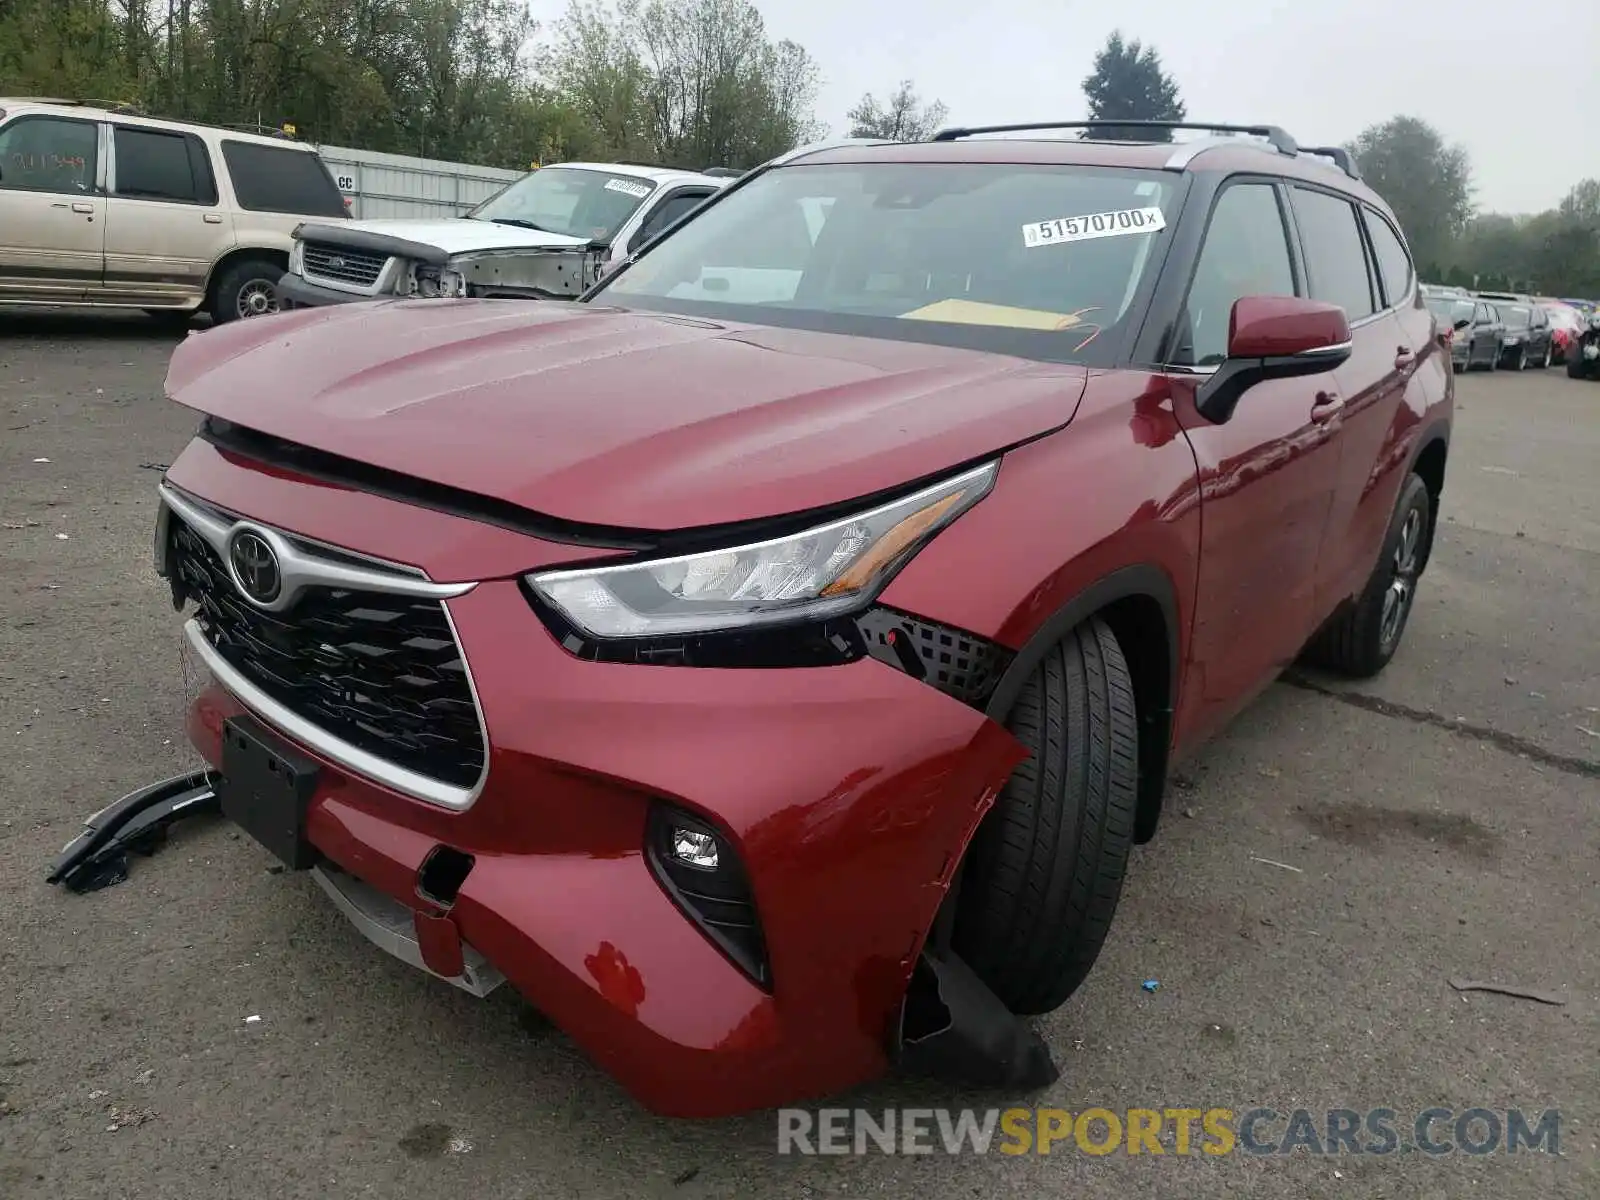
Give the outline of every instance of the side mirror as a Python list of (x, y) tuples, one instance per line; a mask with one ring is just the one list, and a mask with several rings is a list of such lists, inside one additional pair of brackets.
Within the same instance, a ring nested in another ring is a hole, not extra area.
[(1343, 307), (1298, 297), (1276, 296), (1249, 296), (1236, 300), (1231, 313), (1227, 358), (1197, 392), (1196, 405), (1201, 414), (1216, 424), (1228, 420), (1242, 395), (1252, 387), (1269, 380), (1307, 376), (1331, 371), (1346, 362), (1352, 353), (1352, 337)]
[(1467, 329), (1472, 326), (1472, 320), (1469, 318), (1460, 318), (1454, 322), (1454, 329), (1459, 332)]

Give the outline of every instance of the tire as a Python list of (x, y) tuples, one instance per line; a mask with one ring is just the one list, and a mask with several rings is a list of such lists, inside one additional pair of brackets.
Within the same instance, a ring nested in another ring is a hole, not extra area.
[(1512, 368), (1517, 371), (1524, 371), (1528, 365), (1528, 357), (1526, 345), (1522, 345), (1519, 349)]
[(955, 921), (954, 948), (1013, 1013), (1039, 1015), (1057, 1009), (1084, 980), (1100, 952), (1118, 903), (1134, 830), (1138, 773), (1138, 730), (1133, 688), (1121, 647), (1107, 624), (1093, 617), (1064, 637), (1034, 670), (1008, 715), (1006, 726), (1032, 753), (1016, 770), (974, 836), (964, 868)]
[(1586, 364), (1581, 353), (1581, 347), (1574, 347), (1567, 356), (1566, 371), (1568, 377), (1574, 379), (1582, 379), (1586, 373)]
[(1547, 344), (1543, 357), (1539, 364), (1540, 369), (1546, 370), (1552, 365), (1553, 349), (1552, 344)]
[(218, 325), (246, 317), (271, 315), (279, 311), (274, 287), (285, 270), (283, 265), (267, 259), (250, 258), (231, 264), (215, 279), (208, 307), (213, 320)]
[[(1310, 663), (1355, 678), (1368, 678), (1381, 672), (1397, 651), (1414, 608), (1417, 585), (1431, 549), (1434, 517), (1430, 495), (1421, 477), (1412, 472), (1403, 486), (1376, 566), (1360, 597), (1337, 613), (1314, 638), (1305, 657)], [(1398, 613), (1391, 609), (1390, 597), (1399, 605)]]

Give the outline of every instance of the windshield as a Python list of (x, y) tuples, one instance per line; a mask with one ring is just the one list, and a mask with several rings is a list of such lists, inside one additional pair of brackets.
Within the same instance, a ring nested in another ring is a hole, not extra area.
[(1447, 297), (1429, 297), (1426, 302), (1428, 307), (1440, 320), (1453, 325), (1457, 321), (1464, 319), (1471, 321), (1474, 314), (1474, 307), (1473, 303)]
[(636, 176), (577, 168), (547, 167), (523, 177), (466, 214), (468, 218), (514, 225), (586, 240), (609, 242), (657, 186), (648, 180)]
[(878, 163), (775, 168), (715, 202), (589, 296), (593, 302), (867, 336), (958, 345), (1051, 360), (1094, 361), (1114, 354), (1114, 338), (1102, 336), (1126, 315), (1142, 280), (1158, 261), (1174, 202), (1174, 177), (1157, 172), (1061, 166)]
[(1531, 313), (1527, 307), (1518, 305), (1499, 305), (1499, 311), (1505, 324), (1515, 327), (1527, 327), (1531, 321)]

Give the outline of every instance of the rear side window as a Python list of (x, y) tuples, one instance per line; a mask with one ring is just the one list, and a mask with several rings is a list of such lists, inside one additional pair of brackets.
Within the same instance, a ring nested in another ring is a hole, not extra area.
[(1350, 202), (1330, 194), (1296, 186), (1292, 191), (1294, 208), (1306, 256), (1312, 298), (1342, 306), (1350, 323), (1376, 312), (1364, 245), (1359, 230), (1355, 208)]
[(205, 149), (198, 139), (181, 134), (138, 128), (118, 126), (114, 131), (115, 165), (115, 194), (121, 197), (201, 204), (216, 203), (216, 188)]
[(1412, 264), (1403, 242), (1387, 220), (1372, 210), (1366, 210), (1364, 214), (1377, 261), (1386, 304), (1392, 306), (1401, 302), (1409, 292), (1412, 279)]
[(343, 218), (348, 215), (336, 184), (319, 157), (306, 151), (226, 140), (222, 144), (222, 150), (240, 207), (254, 211)]
[(1173, 359), (1178, 365), (1219, 365), (1226, 357), (1233, 304), (1244, 296), (1269, 295), (1295, 296), (1295, 280), (1286, 232), (1275, 187), (1265, 183), (1242, 183), (1229, 186), (1219, 196), (1211, 216), (1186, 305), (1186, 336), (1181, 340)]

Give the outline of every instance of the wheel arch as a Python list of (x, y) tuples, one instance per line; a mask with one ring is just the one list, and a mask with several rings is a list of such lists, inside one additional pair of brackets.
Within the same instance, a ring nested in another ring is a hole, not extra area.
[(1410, 470), (1422, 479), (1427, 490), (1431, 510), (1426, 543), (1423, 548), (1423, 569), (1427, 565), (1435, 539), (1448, 458), (1448, 427), (1443, 423), (1433, 427), (1421, 438), (1412, 459)]
[(985, 707), (986, 716), (1003, 723), (1026, 682), (1050, 649), (1075, 627), (1091, 617), (1103, 618), (1116, 637), (1132, 677), (1139, 723), (1139, 777), (1134, 841), (1143, 844), (1153, 837), (1163, 804), (1179, 683), (1182, 647), (1177, 592), (1167, 572), (1150, 563), (1121, 567), (1082, 590), (1039, 625), (1003, 673)]
[(250, 259), (260, 259), (276, 263), (284, 272), (288, 270), (289, 252), (278, 247), (259, 244), (235, 245), (213, 263), (206, 280), (203, 306), (208, 312), (213, 304), (217, 282), (228, 269), (240, 262)]

